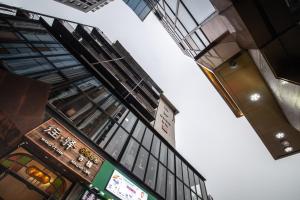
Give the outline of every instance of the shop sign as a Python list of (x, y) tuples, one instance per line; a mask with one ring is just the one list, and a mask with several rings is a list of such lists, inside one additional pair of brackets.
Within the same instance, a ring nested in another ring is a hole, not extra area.
[(138, 187), (125, 177), (118, 172), (115, 169), (110, 180), (106, 188), (106, 190), (107, 190), (122, 200), (147, 200), (148, 196), (148, 194)]
[(54, 119), (50, 119), (31, 131), (26, 134), (25, 136), (29, 142), (41, 149), (44, 154), (50, 157), (64, 165), (68, 169), (76, 174), (81, 178), (90, 183), (94, 178), (99, 170), (102, 163), (103, 163), (104, 159), (95, 152), (63, 126)]

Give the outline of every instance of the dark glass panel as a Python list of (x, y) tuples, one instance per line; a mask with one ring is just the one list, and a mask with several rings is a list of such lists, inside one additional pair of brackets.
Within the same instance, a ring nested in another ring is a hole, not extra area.
[(157, 181), (156, 192), (162, 196), (164, 198), (165, 198), (166, 188), (166, 168), (161, 164), (159, 164), (159, 168), (157, 177)]
[(143, 147), (141, 147), (137, 158), (133, 172), (134, 174), (142, 180), (143, 180), (143, 179), (145, 172), (148, 158), (149, 154)]
[(181, 162), (180, 157), (179, 159), (176, 155), (176, 176), (182, 180), (182, 171)]
[(179, 200), (183, 200), (184, 199), (184, 195), (183, 184), (179, 179), (176, 179), (176, 187), (177, 199)]
[(132, 129), (137, 119), (137, 118), (131, 111), (125, 118), (122, 124), (123, 128), (129, 132), (131, 132)]
[(123, 155), (120, 163), (129, 170), (131, 171), (132, 168), (137, 154), (139, 145), (134, 139), (130, 139), (130, 140)]
[(169, 200), (174, 200), (175, 198), (175, 178), (173, 174), (169, 171), (168, 170), (167, 181), (167, 190), (166, 199)]
[(109, 154), (115, 159), (117, 159), (125, 143), (128, 136), (127, 132), (123, 129), (120, 126), (119, 129), (118, 129), (113, 137), (110, 142), (105, 149), (105, 151)]
[(186, 164), (183, 162), (182, 161), (182, 166), (183, 176), (183, 180), (185, 184), (189, 186), (189, 184), (188, 173)]
[(103, 131), (99, 136), (96, 141), (98, 142), (96, 142), (101, 148), (105, 148), (104, 147), (112, 136), (114, 132), (115, 132), (118, 127), (118, 125), (116, 123), (110, 122), (111, 123), (107, 125)]
[(157, 169), (157, 164), (158, 162), (151, 154), (149, 160), (147, 170), (145, 181), (145, 182), (150, 188), (154, 189), (155, 185)]
[(155, 135), (154, 135), (151, 149), (151, 153), (157, 158), (158, 158), (160, 145), (160, 142), (159, 138)]
[(190, 186), (191, 190), (193, 190), (193, 192), (196, 192), (196, 188), (195, 184), (193, 171), (189, 168), (188, 169), (189, 176)]
[(186, 186), (184, 184), (184, 186), (185, 200), (191, 200), (191, 193), (190, 189)]
[(135, 128), (132, 136), (135, 138), (140, 142), (141, 142), (145, 129), (145, 126), (142, 121), (139, 120)]
[(168, 169), (174, 173), (175, 173), (174, 167), (175, 169), (174, 164), (174, 154), (172, 150), (170, 149), (168, 149)]
[(167, 146), (162, 142), (161, 141), (160, 154), (160, 160), (166, 167), (167, 163)]
[(142, 144), (147, 150), (150, 150), (150, 148), (152, 140), (153, 134), (151, 130), (147, 128), (145, 132), (145, 133)]

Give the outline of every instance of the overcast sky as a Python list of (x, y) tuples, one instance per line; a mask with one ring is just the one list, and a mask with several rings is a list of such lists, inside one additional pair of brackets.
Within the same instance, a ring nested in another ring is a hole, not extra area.
[[(245, 118), (236, 118), (220, 96), (199, 69), (192, 59), (185, 57), (152, 13), (143, 23), (121, 0), (116, 0), (95, 13), (83, 13), (51, 0), (0, 0), (1, 2), (47, 14), (69, 19), (99, 27), (112, 41), (119, 40), (165, 92), (166, 96), (173, 102), (180, 112), (176, 119), (176, 143), (178, 151), (192, 163), (207, 180), (206, 184), (209, 193), (217, 200), (300, 200), (300, 158), (299, 154), (275, 161)], [(198, 10), (207, 15), (210, 11), (210, 7), (205, 4), (208, 0), (201, 0), (204, 6)]]

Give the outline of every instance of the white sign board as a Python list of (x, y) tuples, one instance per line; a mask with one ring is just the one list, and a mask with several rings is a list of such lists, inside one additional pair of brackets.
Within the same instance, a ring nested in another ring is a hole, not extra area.
[(146, 193), (117, 171), (115, 170), (113, 173), (111, 178), (106, 188), (107, 190), (122, 200), (147, 200), (148, 198), (148, 194)]

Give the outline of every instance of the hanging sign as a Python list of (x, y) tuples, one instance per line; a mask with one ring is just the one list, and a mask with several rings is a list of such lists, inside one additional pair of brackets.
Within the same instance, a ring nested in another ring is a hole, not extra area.
[(104, 160), (104, 159), (68, 130), (54, 119), (50, 119), (45, 122), (25, 135), (28, 141), (42, 150), (42, 153), (45, 153), (45, 156), (49, 156), (53, 159), (59, 162), (65, 166), (69, 170), (77, 175), (82, 179), (90, 183), (91, 183), (94, 178), (99, 170)]

